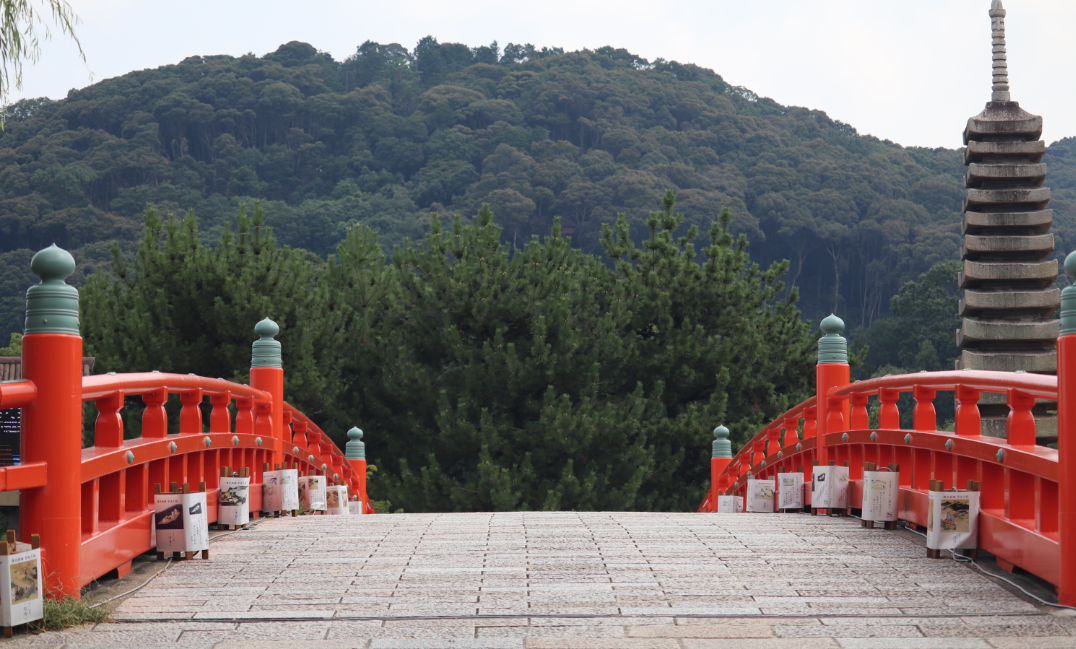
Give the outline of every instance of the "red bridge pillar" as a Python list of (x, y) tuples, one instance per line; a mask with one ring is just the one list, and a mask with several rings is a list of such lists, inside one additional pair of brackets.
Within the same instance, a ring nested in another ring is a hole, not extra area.
[(366, 492), (366, 478), (367, 472), (366, 468), (365, 445), (361, 440), (363, 436), (363, 431), (356, 427), (354, 427), (347, 432), (349, 440), (346, 444), (345, 451), (345, 457), (348, 461), (356, 474), (356, 479), (359, 486), (359, 498), (363, 504), (362, 508), (364, 511), (369, 501)]
[(46, 462), (48, 483), (42, 488), (23, 490), (20, 495), (20, 534), (24, 542), (29, 542), (31, 534), (39, 534), (44, 552), (43, 570), (50, 595), (54, 597), (72, 596), (78, 599), (81, 564), (82, 345), (79, 329), (78, 290), (63, 281), (76, 269), (75, 261), (69, 253), (53, 245), (37, 253), (31, 261), (31, 269), (42, 281), (27, 291), (25, 328), (22, 343), (22, 376), (37, 385), (36, 399), (22, 409), (21, 458), (22, 463)]
[[(846, 339), (841, 335), (845, 328), (843, 320), (832, 314), (820, 322), (820, 328), (825, 334), (818, 342), (818, 359), (816, 369), (816, 405), (818, 409), (817, 424), (817, 447), (816, 458), (823, 467), (829, 460), (825, 444), (825, 434), (837, 431), (831, 429), (831, 414), (843, 416), (844, 430), (850, 420), (850, 407), (847, 398), (838, 404), (830, 404), (827, 396), (831, 388), (846, 385), (850, 382), (850, 368), (848, 361)], [(833, 411), (832, 405), (836, 405), (837, 411)]]
[(713, 432), (715, 439), (712, 445), (711, 472), (711, 503), (713, 512), (717, 512), (718, 497), (721, 493), (721, 475), (728, 467), (732, 461), (731, 443), (728, 439), (730, 431), (724, 426), (718, 426)]
[(290, 439), (285, 439), (284, 406), (284, 373), (281, 356), (281, 343), (272, 339), (280, 332), (279, 325), (267, 318), (255, 325), (255, 332), (260, 338), (252, 344), (252, 358), (250, 376), (250, 386), (272, 394), (270, 417), (272, 424), (272, 466), (284, 463), (284, 445), (289, 443)]
[[(1076, 286), (1069, 286), (1061, 291), (1060, 332), (1057, 347), (1058, 428), (1059, 472), (1059, 534), (1060, 558), (1059, 603), (1066, 606), (1076, 606)], [(1076, 276), (1076, 252), (1068, 254), (1064, 264), (1066, 272), (1071, 276)]]

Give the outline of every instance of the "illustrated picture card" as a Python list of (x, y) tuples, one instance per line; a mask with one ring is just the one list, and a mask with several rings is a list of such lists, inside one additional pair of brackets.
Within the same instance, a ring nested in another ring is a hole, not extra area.
[(347, 486), (328, 486), (326, 492), (326, 509), (328, 514), (333, 515), (348, 515), (349, 513)]
[(156, 536), (156, 551), (161, 552), (190, 552), (208, 549), (208, 519), (206, 493), (200, 492), (185, 494), (155, 494), (155, 504), (154, 525)]
[(37, 549), (0, 556), (0, 623), (8, 627), (43, 619), (43, 602), (41, 550)]
[(282, 470), (268, 471), (263, 473), (263, 511), (288, 511), (298, 509), (300, 504), (298, 492), (298, 469), (283, 469)]
[(928, 514), (927, 547), (931, 549), (973, 549), (978, 547), (978, 522), (980, 507), (980, 491), (929, 491), (928, 496)]
[(353, 500), (348, 502), (349, 515), (361, 515), (364, 513), (363, 509), (363, 505), (362, 501)]
[(245, 525), (249, 522), (249, 491), (250, 477), (222, 477), (220, 480), (218, 498), (218, 523), (232, 526)]
[(899, 474), (895, 472), (881, 471), (864, 471), (862, 509), (861, 519), (868, 521), (896, 521), (898, 517)]
[(747, 512), (772, 513), (775, 511), (776, 490), (776, 485), (774, 480), (747, 479)]
[(803, 484), (804, 486), (803, 474), (798, 472), (791, 473), (779, 473), (777, 477), (778, 493), (778, 509), (797, 509), (804, 507), (803, 498)]
[(315, 511), (326, 511), (326, 501), (327, 497), (326, 486), (326, 478), (323, 476), (305, 476), (298, 478), (298, 489), (300, 502), (308, 509)]

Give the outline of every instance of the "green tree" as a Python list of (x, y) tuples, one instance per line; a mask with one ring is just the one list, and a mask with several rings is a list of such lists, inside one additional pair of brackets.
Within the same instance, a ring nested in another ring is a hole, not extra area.
[(340, 389), (339, 374), (343, 319), (326, 287), (319, 283), (322, 263), (303, 251), (277, 247), (270, 230), (264, 226), (262, 210), (256, 205), (251, 218), (241, 209), (235, 219), (236, 232), (226, 231), (215, 249), (201, 244), (193, 212), (180, 222), (174, 219), (162, 220), (152, 206), (145, 213), (145, 233), (133, 262), (129, 265), (115, 246), (110, 273), (96, 273), (85, 285), (82, 302), (84, 339), (89, 352), (97, 357), (96, 367), (101, 371), (132, 372), (158, 370), (224, 378), (248, 383), (253, 325), (267, 316), (279, 324), (286, 378), (285, 397), (311, 415), (323, 421), (336, 411), (334, 400)]

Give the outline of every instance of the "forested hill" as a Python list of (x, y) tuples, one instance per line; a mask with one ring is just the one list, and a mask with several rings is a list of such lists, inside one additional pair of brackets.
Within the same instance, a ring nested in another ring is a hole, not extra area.
[[(599, 227), (624, 211), (641, 240), (646, 216), (666, 188), (673, 188), (689, 223), (707, 224), (730, 205), (735, 228), (750, 235), (752, 256), (762, 264), (785, 257), (792, 261), (788, 279), (802, 289), (802, 309), (812, 319), (836, 309), (854, 329), (883, 315), (900, 285), (940, 261), (958, 258), (962, 167), (958, 150), (905, 148), (864, 135), (816, 110), (783, 106), (725, 82), (717, 73), (693, 65), (643, 59), (613, 48), (574, 52), (512, 45), (471, 48), (426, 37), (414, 49), (368, 42), (342, 62), (294, 41), (263, 57), (204, 56), (103, 81), (56, 101), (27, 100), (10, 107), (0, 145), (0, 343), (17, 330), (31, 252), (54, 242), (75, 252), (82, 273), (105, 258), (113, 239), (132, 249), (142, 229), (142, 213), (148, 201), (170, 213), (194, 208), (205, 236), (215, 240), (241, 204), (259, 198), (279, 241), (325, 256), (357, 221), (378, 229), (386, 245), (421, 236), (433, 212), (473, 215), (484, 201), (491, 204), (510, 241), (547, 233), (556, 215), (577, 246), (597, 253)], [(1060, 251), (1073, 248), (1076, 144), (1070, 139), (1052, 145), (1048, 158)], [(982, 109), (976, 97), (967, 103), (968, 116)]]

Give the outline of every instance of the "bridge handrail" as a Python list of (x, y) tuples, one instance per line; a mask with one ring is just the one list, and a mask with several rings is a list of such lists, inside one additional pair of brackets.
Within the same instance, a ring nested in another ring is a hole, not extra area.
[(205, 394), (219, 394), (228, 393), (235, 396), (265, 401), (269, 401), (272, 397), (269, 393), (249, 386), (218, 378), (209, 378), (191, 374), (180, 374), (156, 372), (139, 372), (133, 373), (93, 375), (83, 377), (82, 386), (82, 397), (84, 401), (97, 399), (109, 396), (119, 390), (123, 390), (126, 395), (138, 395), (164, 388), (171, 392), (198, 389), (202, 389)]
[(1017, 372), (974, 370), (951, 370), (949, 371), (923, 372), (898, 375), (888, 375), (859, 381), (830, 389), (828, 396), (834, 398), (846, 398), (854, 394), (876, 394), (882, 389), (890, 389), (902, 392), (912, 391), (916, 387), (926, 387), (937, 390), (954, 390), (961, 386), (985, 392), (1006, 392), (1013, 389), (1042, 398), (1057, 399), (1057, 376)]

